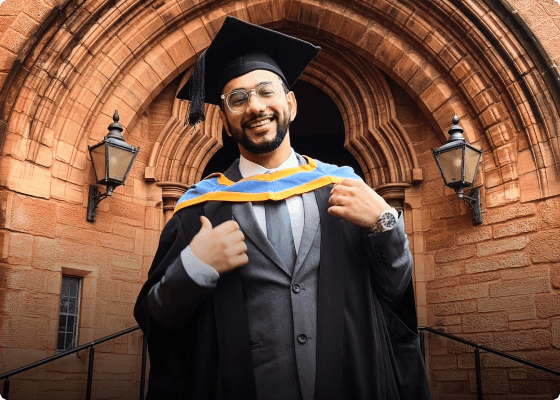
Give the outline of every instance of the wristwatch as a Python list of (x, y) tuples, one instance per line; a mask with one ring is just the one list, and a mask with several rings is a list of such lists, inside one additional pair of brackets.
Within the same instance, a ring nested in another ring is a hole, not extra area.
[(396, 226), (398, 219), (398, 214), (395, 208), (391, 208), (390, 210), (383, 211), (378, 219), (375, 223), (371, 225), (366, 228), (368, 233), (380, 233), (388, 231), (392, 229)]

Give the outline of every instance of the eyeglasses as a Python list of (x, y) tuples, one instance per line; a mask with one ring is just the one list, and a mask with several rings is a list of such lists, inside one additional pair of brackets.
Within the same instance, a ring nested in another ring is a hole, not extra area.
[(281, 80), (277, 83), (267, 82), (262, 83), (256, 88), (249, 91), (242, 89), (238, 89), (226, 94), (221, 95), (221, 99), (225, 101), (229, 109), (233, 113), (243, 113), (247, 111), (249, 104), (250, 95), (255, 93), (259, 101), (266, 106), (270, 106), (276, 103), (280, 98), (280, 96), (283, 91)]

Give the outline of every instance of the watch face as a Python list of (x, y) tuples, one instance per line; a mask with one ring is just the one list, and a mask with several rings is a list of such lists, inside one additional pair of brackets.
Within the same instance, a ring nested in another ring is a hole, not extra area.
[(379, 222), (383, 228), (388, 230), (391, 229), (396, 225), (397, 221), (395, 217), (391, 212), (387, 211), (385, 212), (384, 212), (380, 215)]

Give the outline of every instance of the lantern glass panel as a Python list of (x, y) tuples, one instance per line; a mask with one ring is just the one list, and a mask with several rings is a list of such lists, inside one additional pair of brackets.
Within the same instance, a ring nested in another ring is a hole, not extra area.
[(92, 160), (96, 177), (96, 181), (100, 181), (106, 179), (106, 174), (105, 151), (105, 147), (104, 143), (90, 150)]
[(464, 179), (471, 184), (473, 184), (476, 175), (477, 169), (481, 155), (481, 153), (475, 150), (470, 148), (467, 146), (465, 150), (465, 174)]
[(462, 156), (463, 148), (462, 146), (455, 149), (449, 151), (443, 152), (437, 155), (437, 159), (441, 169), (446, 185), (451, 183), (458, 182), (462, 181)]
[(108, 145), (108, 159), (109, 173), (108, 178), (116, 181), (123, 182), (125, 178), (134, 155), (130, 150), (124, 149), (116, 146)]

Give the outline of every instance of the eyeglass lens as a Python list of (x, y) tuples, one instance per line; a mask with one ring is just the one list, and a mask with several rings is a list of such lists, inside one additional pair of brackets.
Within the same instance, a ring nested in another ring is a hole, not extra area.
[(227, 104), (231, 111), (238, 113), (241, 113), (246, 111), (248, 107), (250, 93), (255, 92), (261, 103), (267, 106), (273, 105), (279, 98), (280, 91), (277, 85), (272, 83), (268, 83), (254, 89), (249, 92), (242, 90), (235, 91), (229, 94), (226, 99)]

